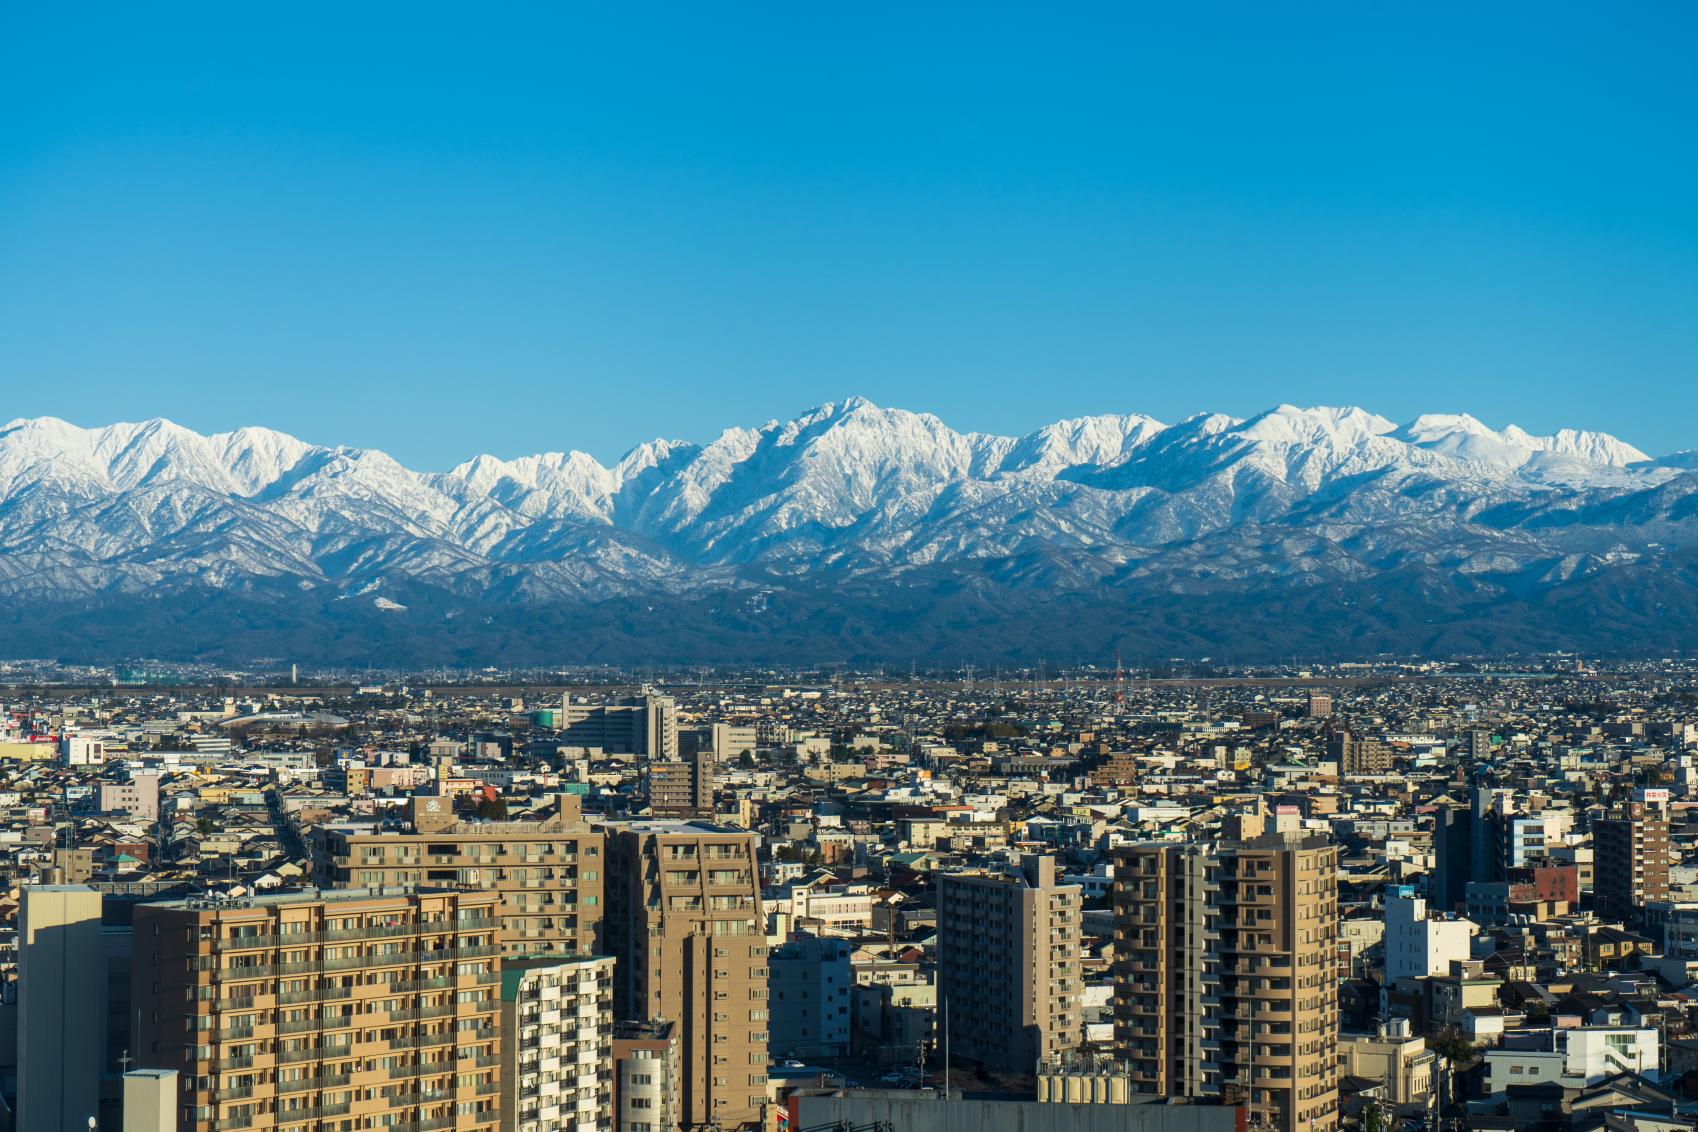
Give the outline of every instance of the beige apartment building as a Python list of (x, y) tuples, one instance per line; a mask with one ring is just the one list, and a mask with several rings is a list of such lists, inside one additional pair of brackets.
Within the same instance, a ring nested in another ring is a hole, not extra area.
[(1221, 843), (1151, 843), (1121, 847), (1115, 856), (1115, 1053), (1128, 1063), (1135, 1089), (1168, 1096), (1229, 1098), (1246, 1105), (1251, 1124), (1291, 1132), (1327, 1132), (1338, 1120), (1337, 901), (1338, 851), (1322, 836), (1274, 834)]
[(607, 932), (610, 952), (616, 959), (615, 1010), (622, 1019), (673, 1022), (679, 1072), (677, 1085), (678, 1125), (686, 1129), (733, 1129), (759, 1122), (767, 1096), (767, 951), (760, 905), (755, 833), (705, 822), (652, 819), (607, 824), (609, 866)]
[(367, 824), (319, 826), (310, 831), (315, 883), (327, 888), (363, 888), (402, 892), (421, 887), (460, 887), (499, 894), (503, 936), (508, 955), (602, 953), (604, 836), (582, 820), (581, 801), (576, 795), (561, 794), (553, 815), (536, 821), (462, 822), (455, 819), (449, 799), (433, 796), (411, 798), (411, 824), (409, 829), (384, 829)]
[(941, 1008), (947, 1007), (947, 1032), (952, 1055), (1014, 1072), (1035, 1073), (1039, 1063), (1081, 1043), (1081, 979), (1082, 889), (1059, 884), (1055, 858), (1028, 854), (1014, 873), (976, 872), (942, 874), (938, 890), (938, 988)]
[(303, 1132), (397, 1124), (405, 1127), (493, 1132), (499, 1127), (500, 898), (492, 893), (452, 892), (387, 895), (350, 891), (326, 895), (279, 895), (240, 900), (185, 899), (137, 906), (134, 922), (132, 1055), (142, 1067), (178, 1070), (177, 1127), (184, 1132), (223, 1132), (246, 1129)]

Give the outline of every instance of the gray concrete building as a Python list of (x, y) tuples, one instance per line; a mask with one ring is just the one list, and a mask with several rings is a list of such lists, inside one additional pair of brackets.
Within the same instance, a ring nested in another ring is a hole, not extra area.
[(22, 890), (18, 952), (18, 1127), (36, 1132), (86, 1132), (97, 1113), (99, 1086), (106, 1049), (107, 964), (101, 926), (101, 895), (85, 886), (25, 886)]
[(1031, 855), (1023, 857), (1018, 871), (948, 873), (940, 877), (938, 892), (938, 978), (940, 1007), (947, 1007), (947, 1029), (952, 1055), (1014, 1072), (1034, 1073), (1039, 1062), (1080, 1042), (1082, 894), (1080, 887), (1060, 884), (1055, 858)]

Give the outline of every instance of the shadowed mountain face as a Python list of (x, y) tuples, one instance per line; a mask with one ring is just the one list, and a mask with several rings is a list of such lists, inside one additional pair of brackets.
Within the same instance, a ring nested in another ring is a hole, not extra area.
[(1570, 648), (1599, 652), (1672, 652), (1688, 647), (1698, 627), (1698, 479), (1690, 453), (1655, 460), (1604, 433), (1495, 431), (1466, 416), (1424, 416), (1401, 426), (1358, 409), (1280, 407), (1246, 420), (1204, 414), (1169, 426), (1136, 414), (1063, 421), (1021, 438), (956, 433), (936, 418), (851, 400), (757, 428), (728, 430), (706, 446), (654, 440), (608, 468), (581, 452), (503, 460), (481, 455), (445, 473), (413, 472), (378, 451), (319, 447), (259, 428), (205, 437), (162, 420), (85, 430), (51, 419), (14, 421), (0, 430), (0, 587), (8, 655), (487, 663), (606, 661), (931, 660), (1202, 656), (1244, 660), (1396, 651), (1432, 655)]

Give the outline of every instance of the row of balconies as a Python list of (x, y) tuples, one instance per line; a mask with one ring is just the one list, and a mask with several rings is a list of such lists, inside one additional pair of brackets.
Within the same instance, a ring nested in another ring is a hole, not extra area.
[(408, 936), (458, 934), (496, 929), (500, 922), (498, 917), (489, 916), (457, 920), (349, 929), (333, 929), (316, 932), (270, 933), (236, 936), (226, 935), (200, 941), (210, 943), (218, 951), (301, 946), (311, 944)]

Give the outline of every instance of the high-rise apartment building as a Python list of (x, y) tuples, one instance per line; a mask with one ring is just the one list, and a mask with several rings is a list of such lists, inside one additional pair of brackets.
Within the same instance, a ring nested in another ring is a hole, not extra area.
[(1593, 823), (1595, 907), (1600, 916), (1625, 920), (1640, 913), (1649, 902), (1669, 899), (1669, 838), (1666, 790), (1636, 788), (1632, 801)]
[(1348, 730), (1333, 731), (1329, 738), (1329, 757), (1338, 762), (1340, 774), (1348, 776), (1363, 775), (1377, 776), (1391, 774), (1395, 768), (1393, 747), (1381, 739), (1354, 735)]
[(759, 1121), (766, 1098), (768, 1026), (767, 955), (761, 912), (755, 833), (704, 822), (653, 819), (608, 824), (607, 941), (616, 959), (615, 1008), (622, 1019), (674, 1022), (677, 1040), (679, 1125), (690, 1130), (714, 1125), (727, 1130)]
[(604, 859), (602, 834), (583, 821), (579, 797), (562, 793), (551, 816), (534, 821), (458, 822), (448, 797), (423, 796), (410, 799), (411, 825), (406, 830), (388, 829), (377, 823), (321, 825), (310, 830), (315, 883), (327, 888), (359, 888), (406, 891), (421, 887), (460, 887), (499, 894), (507, 954), (600, 954)]
[(537, 956), (504, 962), (501, 987), (501, 1127), (504, 1132), (608, 1132), (612, 1118), (612, 958)]
[(938, 883), (938, 993), (948, 1010), (947, 1026), (952, 1055), (1017, 1072), (1034, 1072), (1038, 1063), (1061, 1050), (1076, 1047), (1081, 1039), (1081, 976), (1082, 888), (1059, 884), (1055, 858), (1029, 854), (1014, 873), (976, 872), (942, 874)]
[(714, 771), (711, 750), (699, 749), (681, 758), (670, 760), (651, 760), (646, 767), (650, 809), (655, 816), (712, 818), (714, 811)]
[(99, 892), (89, 887), (31, 885), (22, 887), (18, 931), (17, 1038), (18, 1064), (18, 1127), (45, 1132), (85, 1132), (97, 1111), (100, 1078), (106, 1055), (107, 999), (106, 961), (101, 930), (102, 900)]
[(135, 909), (132, 976), (133, 1056), (141, 1066), (179, 1071), (178, 1127), (186, 1132), (222, 1132), (247, 1129), (305, 1132), (387, 1126), (495, 1132), (499, 1125), (500, 899), (495, 893), (450, 892), (385, 895), (353, 892), (267, 896), (237, 901), (187, 899), (140, 905)]
[(1338, 936), (1337, 849), (1313, 834), (1273, 834), (1235, 842), (1178, 844), (1165, 842), (1125, 846), (1115, 854), (1115, 1054), (1128, 1063), (1134, 1085), (1142, 1092), (1173, 1096), (1231, 1098), (1245, 1105), (1251, 1123), (1288, 1132), (1325, 1132), (1338, 1124), (1336, 948)]

